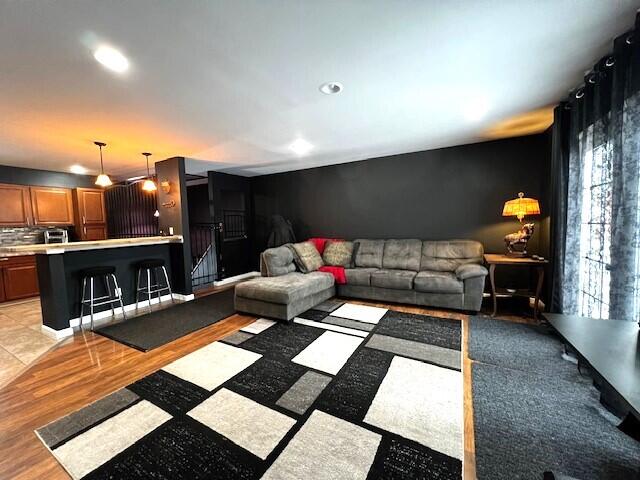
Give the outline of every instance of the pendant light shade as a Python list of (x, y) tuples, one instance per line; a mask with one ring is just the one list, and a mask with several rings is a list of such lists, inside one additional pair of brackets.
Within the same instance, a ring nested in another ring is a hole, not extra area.
[(94, 141), (94, 144), (98, 146), (100, 151), (101, 172), (96, 179), (95, 184), (102, 187), (107, 187), (112, 185), (112, 182), (108, 175), (105, 174), (104, 171), (102, 151), (102, 147), (106, 147), (106, 143), (97, 141)]
[(146, 158), (147, 174), (147, 178), (144, 182), (142, 188), (143, 190), (148, 192), (152, 192), (157, 190), (157, 187), (150, 174), (149, 163), (149, 156), (153, 154), (147, 152), (143, 152), (142, 155), (144, 155)]

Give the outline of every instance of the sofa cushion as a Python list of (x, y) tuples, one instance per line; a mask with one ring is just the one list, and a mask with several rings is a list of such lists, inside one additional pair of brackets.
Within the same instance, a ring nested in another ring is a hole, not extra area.
[(412, 290), (414, 277), (416, 276), (416, 272), (407, 270), (394, 270), (387, 269), (383, 270), (379, 270), (371, 274), (371, 286), (393, 289), (404, 290)]
[(286, 246), (280, 246), (282, 247), (271, 248), (264, 251), (261, 256), (261, 275), (270, 277), (282, 275), (296, 271), (292, 250)]
[(323, 255), (323, 260), (326, 265), (347, 267), (351, 265), (353, 250), (353, 242), (347, 241), (328, 241), (325, 247)]
[(462, 293), (464, 285), (463, 281), (459, 280), (454, 273), (438, 271), (422, 271), (417, 273), (414, 280), (414, 287), (416, 291), (431, 293)]
[(358, 245), (358, 246), (355, 258), (355, 267), (376, 268), (382, 268), (382, 263), (385, 240), (374, 240), (360, 239), (355, 241)]
[(396, 240), (394, 239), (385, 241), (382, 267), (385, 269), (410, 270), (417, 272), (420, 268), (422, 241), (415, 239), (404, 239)]
[(439, 271), (454, 272), (461, 265), (471, 263), (481, 264), (483, 260), (483, 247), (480, 242), (469, 240), (452, 240), (448, 241), (424, 241), (422, 244), (422, 250), (420, 270)]
[(305, 242), (291, 244), (290, 247), (293, 253), (295, 262), (301, 272), (306, 273), (315, 271), (324, 264), (322, 258), (313, 242), (307, 241)]
[(379, 270), (376, 268), (356, 268), (352, 269), (345, 269), (346, 283), (350, 285), (365, 286), (371, 286), (370, 279), (372, 273)]
[(238, 284), (235, 288), (236, 295), (240, 297), (280, 304), (288, 304), (309, 296), (320, 292), (334, 285), (334, 278), (330, 273), (316, 272), (305, 274), (298, 272), (288, 273), (288, 274), (276, 277), (261, 277), (252, 279)]

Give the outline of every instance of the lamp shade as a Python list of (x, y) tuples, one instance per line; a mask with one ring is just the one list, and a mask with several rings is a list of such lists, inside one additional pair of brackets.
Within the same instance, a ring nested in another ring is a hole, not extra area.
[(523, 192), (519, 192), (518, 198), (505, 202), (502, 215), (505, 216), (516, 216), (520, 221), (527, 215), (535, 215), (540, 214), (540, 209), (538, 200), (531, 198), (525, 198)]
[(112, 185), (112, 182), (108, 175), (101, 173), (96, 179), (95, 184), (102, 187), (107, 187)]
[(157, 190), (157, 188), (154, 182), (150, 179), (146, 179), (143, 184), (142, 187), (143, 190), (148, 192), (152, 192)]

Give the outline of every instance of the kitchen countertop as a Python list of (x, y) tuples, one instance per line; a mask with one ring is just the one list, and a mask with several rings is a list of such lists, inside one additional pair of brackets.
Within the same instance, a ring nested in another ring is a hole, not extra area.
[(0, 247), (0, 256), (16, 256), (20, 255), (51, 254), (60, 254), (72, 251), (90, 250), (129, 247), (148, 245), (174, 243), (182, 243), (184, 238), (180, 235), (173, 235), (171, 236), (161, 236), (115, 239), (91, 241), (86, 241), (52, 244), (45, 244), (23, 245), (4, 247)]

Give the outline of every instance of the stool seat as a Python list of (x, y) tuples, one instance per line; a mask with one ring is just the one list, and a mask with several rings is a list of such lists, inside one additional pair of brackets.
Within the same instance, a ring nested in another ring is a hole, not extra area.
[(165, 261), (162, 259), (146, 259), (137, 263), (137, 267), (142, 269), (157, 268), (163, 267), (165, 265)]
[(92, 267), (85, 269), (81, 271), (82, 276), (87, 277), (97, 277), (115, 274), (116, 268), (112, 266), (100, 266), (96, 267)]

